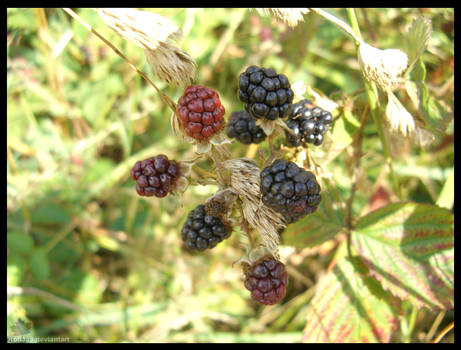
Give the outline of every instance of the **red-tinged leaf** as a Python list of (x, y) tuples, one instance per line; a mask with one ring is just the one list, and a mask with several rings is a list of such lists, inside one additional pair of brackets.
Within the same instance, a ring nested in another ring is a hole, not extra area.
[(290, 224), (282, 235), (282, 244), (302, 248), (316, 246), (321, 244), (334, 237), (343, 228), (343, 219), (344, 215), (342, 206), (339, 195), (335, 193), (336, 189), (324, 184), (325, 190), (321, 192), (322, 200), (316, 211), (297, 222)]
[(382, 284), (383, 288), (402, 299), (408, 300), (417, 307), (427, 307), (431, 309), (451, 309), (454, 305), (454, 216), (449, 210), (432, 205), (413, 203), (393, 203), (370, 213), (363, 217), (358, 221), (352, 236), (352, 243), (362, 260), (368, 267), (371, 273)]
[(303, 334), (303, 342), (338, 343), (389, 342), (393, 331), (397, 329), (399, 322), (400, 301), (383, 290), (375, 279), (368, 276), (367, 270), (358, 258), (344, 258), (339, 261), (330, 271), (320, 278), (315, 294), (309, 305), (307, 313), (307, 322)]

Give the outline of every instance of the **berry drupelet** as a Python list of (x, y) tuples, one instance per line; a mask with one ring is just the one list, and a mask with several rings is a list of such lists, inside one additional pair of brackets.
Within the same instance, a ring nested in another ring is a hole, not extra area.
[(205, 205), (199, 205), (189, 213), (186, 221), (181, 231), (182, 239), (186, 247), (190, 250), (195, 250), (202, 251), (208, 249), (214, 248), (217, 244), (231, 235), (232, 231), (231, 227), (227, 225), (218, 217), (208, 215), (205, 209)]
[(285, 75), (276, 73), (273, 69), (254, 66), (250, 66), (240, 75), (239, 82), (239, 98), (245, 105), (245, 110), (257, 119), (264, 118), (270, 120), (274, 120), (285, 117), (289, 114), (294, 95), (288, 79)]
[(132, 179), (136, 181), (136, 190), (139, 195), (144, 196), (148, 196), (165, 197), (169, 192), (175, 188), (178, 179), (180, 175), (180, 168), (178, 163), (173, 160), (169, 160), (166, 155), (158, 155), (142, 161), (137, 161), (131, 170), (130, 175)]
[(283, 215), (288, 224), (294, 222), (305, 216), (315, 211), (321, 201), (320, 188), (313, 173), (299, 167), (295, 163), (281, 159), (277, 159), (269, 166), (263, 169), (260, 175), (261, 182), (260, 187), (262, 195), (262, 200), (265, 205), (271, 208), (275, 211)]
[(227, 136), (230, 138), (234, 138), (240, 142), (244, 144), (252, 144), (250, 143), (258, 144), (265, 140), (266, 136), (262, 128), (257, 125), (256, 124), (255, 118), (245, 111), (241, 111), (232, 113), (228, 121), (227, 130)]
[(217, 92), (207, 87), (199, 86), (191, 86), (187, 87), (183, 96), (179, 99), (177, 109), (179, 117), (186, 133), (191, 137), (197, 140), (204, 140), (208, 139), (215, 134), (219, 132), (224, 128), (225, 122), (223, 117), (225, 113), (225, 109), (222, 105)]
[(285, 133), (288, 144), (295, 147), (300, 146), (303, 141), (318, 146), (322, 144), (324, 137), (324, 135), (328, 129), (328, 126), (333, 120), (331, 113), (313, 105), (311, 101), (307, 100), (302, 100), (292, 106), (289, 119), (287, 120), (286, 125), (293, 131), (294, 135), (285, 130)]
[(270, 255), (266, 255), (256, 261), (251, 265), (244, 263), (243, 268), (245, 277), (244, 284), (246, 288), (251, 292), (252, 299), (264, 305), (273, 305), (281, 301), (285, 297), (288, 279), (288, 275), (285, 268), (285, 265), (275, 259)]

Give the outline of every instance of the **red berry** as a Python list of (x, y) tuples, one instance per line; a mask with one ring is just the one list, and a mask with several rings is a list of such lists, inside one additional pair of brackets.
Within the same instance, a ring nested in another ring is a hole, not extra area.
[(157, 156), (149, 158), (145, 160), (136, 162), (130, 172), (131, 178), (136, 181), (136, 190), (139, 195), (144, 196), (148, 196), (165, 197), (175, 186), (180, 175), (179, 164), (173, 160), (168, 160), (168, 157), (164, 155), (157, 155)]
[(284, 264), (276, 260), (271, 255), (267, 255), (255, 261), (252, 265), (246, 264), (244, 266), (244, 270), (245, 278), (244, 285), (251, 293), (251, 297), (259, 303), (267, 305), (272, 305), (281, 301), (285, 296), (288, 279), (288, 275), (285, 268)]
[(179, 99), (177, 111), (182, 124), (187, 134), (188, 135), (198, 140), (207, 139), (219, 132), (224, 128), (224, 121), (223, 117), (225, 113), (225, 109), (222, 105), (217, 93), (211, 89), (203, 86), (190, 86), (185, 89), (185, 94)]

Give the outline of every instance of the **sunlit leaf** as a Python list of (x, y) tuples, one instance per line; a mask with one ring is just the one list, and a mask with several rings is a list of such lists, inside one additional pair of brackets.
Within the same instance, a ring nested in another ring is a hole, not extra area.
[(398, 327), (398, 316), (399, 302), (380, 287), (377, 281), (367, 275), (367, 271), (357, 258), (352, 259), (344, 258), (336, 263), (333, 268), (321, 277), (316, 288), (316, 292), (307, 310), (307, 321), (303, 334), (303, 341), (315, 343), (340, 343), (389, 342), (392, 332)]
[(370, 273), (380, 281), (383, 288), (402, 299), (408, 300), (417, 307), (425, 306), (431, 309), (451, 309), (454, 303), (454, 215), (449, 210), (432, 205), (412, 203), (393, 203), (370, 213), (358, 221), (352, 236), (352, 243), (365, 264), (369, 267)]
[(302, 248), (305, 247), (318, 245), (332, 238), (341, 231), (343, 223), (343, 217), (344, 215), (342, 206), (333, 193), (334, 189), (330, 186), (326, 186), (325, 190), (321, 192), (322, 200), (317, 210), (313, 213), (308, 215), (299, 221), (292, 224), (287, 227), (286, 231), (282, 234), (283, 244)]

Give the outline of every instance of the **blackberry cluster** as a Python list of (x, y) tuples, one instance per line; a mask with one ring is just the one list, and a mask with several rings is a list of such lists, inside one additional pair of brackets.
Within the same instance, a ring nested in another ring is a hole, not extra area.
[(295, 163), (282, 159), (278, 159), (269, 166), (263, 169), (260, 175), (261, 181), (261, 190), (263, 203), (277, 212), (283, 214), (288, 224), (298, 220), (302, 217), (315, 211), (321, 201), (320, 188), (313, 173), (299, 167)]
[(245, 105), (245, 110), (257, 119), (264, 118), (270, 120), (274, 120), (285, 117), (289, 114), (294, 95), (293, 91), (291, 90), (289, 80), (285, 75), (276, 73), (273, 69), (254, 66), (250, 66), (240, 75), (239, 82), (239, 98)]
[(288, 279), (288, 275), (285, 268), (284, 264), (276, 260), (271, 255), (267, 255), (255, 261), (252, 265), (244, 264), (244, 273), (245, 277), (244, 284), (247, 289), (251, 292), (251, 297), (258, 302), (267, 305), (272, 305), (281, 301), (285, 296)]
[(222, 105), (217, 92), (209, 88), (198, 85), (199, 86), (191, 86), (187, 87), (183, 96), (179, 99), (177, 108), (179, 117), (186, 132), (189, 136), (197, 140), (207, 139), (222, 130), (225, 124), (223, 117), (225, 113), (225, 109)]
[(136, 181), (136, 190), (139, 195), (144, 196), (148, 196), (165, 197), (175, 186), (180, 174), (179, 164), (173, 160), (168, 160), (167, 155), (158, 155), (142, 161), (137, 161), (131, 170), (130, 175), (132, 179)]
[(328, 126), (333, 120), (331, 113), (313, 105), (311, 101), (307, 100), (303, 100), (293, 105), (288, 119), (286, 123), (289, 128), (293, 131), (295, 135), (285, 131), (286, 138), (289, 145), (295, 147), (300, 146), (303, 141), (318, 146), (322, 144), (324, 137), (324, 135), (328, 129)]
[(205, 209), (205, 205), (199, 205), (189, 213), (181, 232), (183, 241), (188, 249), (201, 251), (215, 247), (220, 242), (230, 236), (232, 231), (220, 218), (214, 216), (208, 215)]
[(244, 144), (252, 144), (250, 143), (258, 144), (265, 140), (266, 136), (263, 130), (260, 126), (256, 125), (255, 118), (245, 111), (241, 111), (232, 113), (228, 121), (227, 130), (227, 136), (235, 139)]

